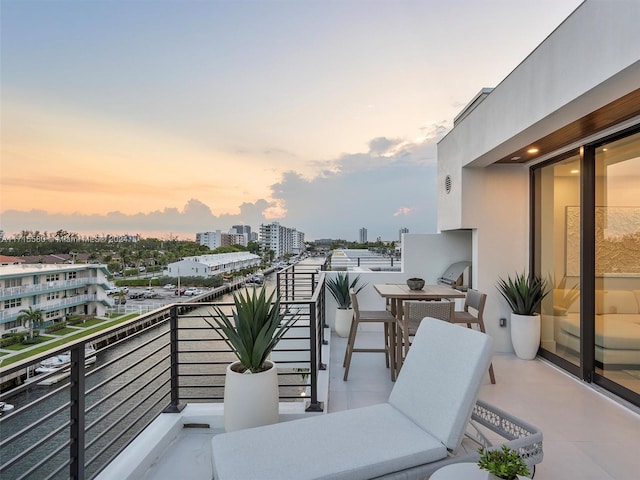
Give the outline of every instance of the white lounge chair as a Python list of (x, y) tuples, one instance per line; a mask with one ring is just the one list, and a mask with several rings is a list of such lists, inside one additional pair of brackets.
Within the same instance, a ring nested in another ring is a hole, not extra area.
[(212, 455), (214, 478), (218, 480), (369, 479), (381, 477), (392, 478), (414, 478), (411, 473), (416, 467), (440, 463), (459, 447), (476, 402), (479, 389), (491, 359), (491, 338), (485, 334), (427, 317), (421, 322), (405, 362), (387, 403), (217, 435), (212, 439)]

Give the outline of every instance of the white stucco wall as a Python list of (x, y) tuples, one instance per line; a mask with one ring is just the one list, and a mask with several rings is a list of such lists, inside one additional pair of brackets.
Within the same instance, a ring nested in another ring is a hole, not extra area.
[[(381, 310), (385, 308), (385, 301), (373, 288), (373, 284), (396, 283), (404, 283), (410, 277), (418, 276), (425, 279), (428, 284), (434, 284), (450, 264), (460, 261), (471, 261), (472, 251), (471, 246), (472, 236), (470, 231), (457, 231), (438, 234), (403, 234), (403, 245), (402, 268), (400, 272), (349, 271), (350, 279), (357, 275), (368, 285), (358, 294), (359, 307), (365, 310)], [(336, 302), (328, 291), (326, 297), (326, 321), (333, 328), (335, 321)], [(330, 276), (335, 276), (338, 272), (326, 272)]]
[[(498, 327), (499, 317), (508, 318), (510, 311), (495, 287), (497, 278), (529, 267), (529, 165), (500, 165), (492, 164), (505, 156), (637, 89), (640, 85), (640, 2), (636, 0), (587, 0), (570, 16), (472, 111), (438, 143), (438, 230), (473, 229), (473, 244), (474, 286), (488, 294), (485, 316), (488, 332), (495, 338), (495, 351), (510, 351), (509, 328)], [(451, 179), (451, 192), (445, 193), (445, 179), (449, 175)]]

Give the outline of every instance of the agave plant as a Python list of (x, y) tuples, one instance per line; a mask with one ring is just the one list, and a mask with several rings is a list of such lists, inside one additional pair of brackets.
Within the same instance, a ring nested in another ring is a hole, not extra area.
[(350, 282), (349, 273), (339, 272), (335, 277), (327, 279), (326, 284), (330, 292), (337, 303), (339, 309), (347, 309), (351, 307), (350, 289), (354, 289), (357, 294), (361, 290), (367, 285), (365, 284), (358, 285), (361, 277), (357, 276)]
[(513, 313), (521, 315), (534, 315), (539, 309), (541, 303), (544, 298), (549, 292), (547, 289), (547, 281), (536, 275), (528, 275), (524, 274), (515, 274), (514, 280), (509, 275), (506, 280), (500, 278), (497, 287), (501, 294), (508, 303)]
[(246, 290), (244, 294), (234, 294), (234, 301), (235, 307), (231, 319), (218, 306), (214, 307), (216, 313), (211, 315), (212, 322), (205, 318), (205, 322), (213, 328), (218, 328), (222, 331), (224, 339), (236, 356), (240, 364), (240, 373), (256, 373), (269, 369), (265, 363), (273, 349), (288, 330), (297, 317), (290, 315), (288, 309), (281, 310), (281, 305), (279, 296), (274, 301), (275, 291), (267, 297), (263, 287), (258, 294), (254, 287), (252, 292)]

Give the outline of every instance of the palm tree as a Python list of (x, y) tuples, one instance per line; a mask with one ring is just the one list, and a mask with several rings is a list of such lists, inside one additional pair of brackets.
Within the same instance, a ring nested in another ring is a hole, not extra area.
[(29, 331), (29, 337), (32, 341), (34, 336), (33, 334), (34, 328), (39, 327), (43, 320), (43, 316), (44, 312), (40, 309), (34, 309), (30, 305), (29, 308), (20, 310), (17, 320), (21, 322), (24, 327), (24, 323), (28, 323)]

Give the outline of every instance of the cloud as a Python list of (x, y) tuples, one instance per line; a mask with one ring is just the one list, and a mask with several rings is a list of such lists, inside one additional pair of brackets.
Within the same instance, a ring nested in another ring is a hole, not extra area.
[(367, 228), (369, 239), (396, 240), (400, 228), (408, 228), (411, 233), (433, 233), (436, 229), (437, 200), (436, 171), (436, 142), (445, 129), (440, 124), (422, 128), (422, 137), (413, 141), (380, 137), (370, 140), (368, 152), (345, 154), (330, 162), (314, 177), (309, 178), (296, 171), (286, 171), (279, 181), (271, 186), (271, 198), (243, 203), (238, 207), (239, 213), (212, 214), (215, 205), (208, 205), (195, 198), (188, 200), (182, 209), (171, 207), (144, 213), (127, 214), (117, 211), (102, 214), (59, 214), (36, 210), (25, 211), (11, 210), (2, 213), (2, 227), (8, 235), (25, 230), (56, 231), (60, 229), (86, 234), (137, 234), (161, 237), (171, 235), (193, 239), (197, 231), (227, 230), (234, 224), (247, 224), (257, 231), (260, 224), (278, 220), (282, 225), (304, 232), (307, 239), (334, 238), (356, 240), (361, 227)]

